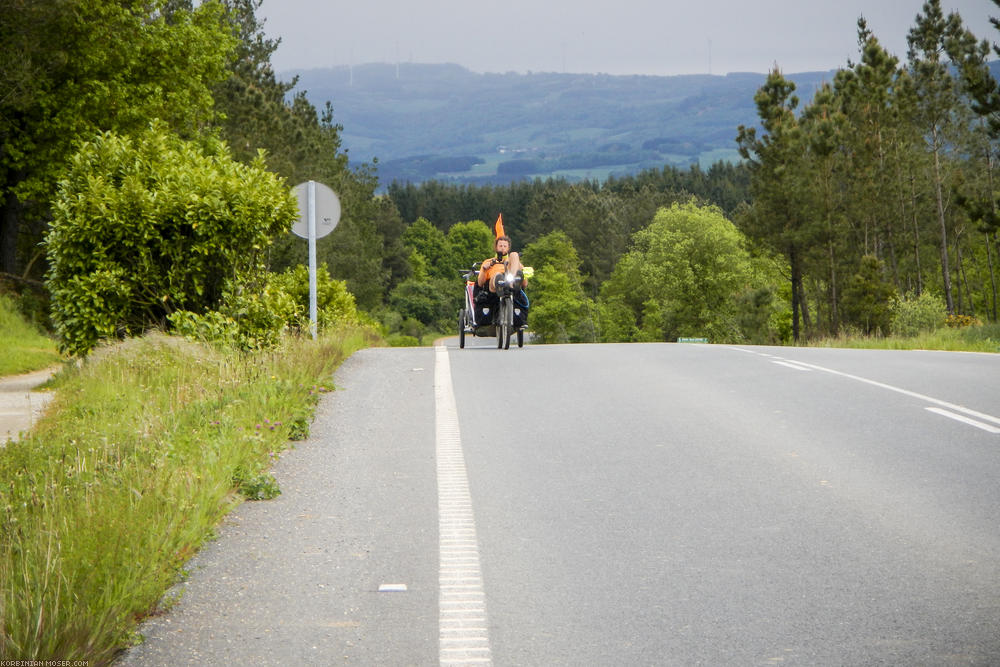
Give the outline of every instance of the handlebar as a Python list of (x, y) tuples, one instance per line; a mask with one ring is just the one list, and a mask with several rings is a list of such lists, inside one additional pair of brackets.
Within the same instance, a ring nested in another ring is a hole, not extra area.
[(479, 272), (480, 262), (475, 262), (470, 269), (457, 269), (457, 273), (468, 280), (473, 280)]

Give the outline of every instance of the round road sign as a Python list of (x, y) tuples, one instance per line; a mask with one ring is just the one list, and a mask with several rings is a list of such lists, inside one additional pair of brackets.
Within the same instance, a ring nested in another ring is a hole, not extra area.
[[(341, 207), (339, 199), (332, 189), (322, 183), (314, 182), (315, 198), (315, 238), (321, 238), (332, 232), (337, 225), (341, 215)], [(292, 227), (292, 232), (302, 238), (308, 238), (308, 195), (309, 181), (296, 185), (293, 191), (298, 201), (299, 219)]]

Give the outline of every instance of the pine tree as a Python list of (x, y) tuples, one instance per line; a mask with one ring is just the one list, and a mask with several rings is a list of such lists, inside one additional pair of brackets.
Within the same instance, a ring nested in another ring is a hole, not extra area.
[(917, 117), (919, 126), (927, 138), (926, 149), (931, 158), (930, 183), (933, 190), (940, 236), (940, 257), (943, 289), (949, 314), (955, 312), (948, 245), (949, 237), (946, 196), (951, 173), (947, 152), (951, 133), (954, 129), (954, 115), (959, 104), (956, 82), (948, 70), (945, 45), (948, 38), (960, 29), (960, 18), (954, 12), (946, 18), (943, 14), (939, 0), (927, 0), (907, 37), (909, 65), (912, 73), (917, 99)]
[(846, 217), (848, 187), (845, 182), (847, 173), (847, 157), (844, 150), (846, 131), (846, 118), (840, 108), (840, 103), (831, 85), (824, 85), (815, 95), (811, 103), (804, 109), (800, 121), (806, 153), (804, 161), (811, 186), (807, 190), (805, 215), (823, 227), (817, 231), (816, 246), (813, 250), (817, 261), (826, 265), (827, 319), (829, 333), (836, 334), (839, 328), (840, 266), (847, 256), (843, 235)]
[[(998, 282), (995, 268), (994, 249), (1000, 257), (1000, 213), (995, 193), (995, 169), (994, 142), (1000, 138), (1000, 86), (990, 72), (987, 60), (990, 53), (989, 42), (977, 40), (971, 32), (966, 30), (952, 36), (946, 45), (952, 61), (956, 63), (963, 89), (970, 101), (970, 106), (979, 122), (970, 151), (971, 162), (979, 166), (970, 182), (964, 184), (955, 199), (985, 237), (985, 249), (991, 288), (991, 314), (994, 322), (998, 315)], [(999, 55), (1000, 49), (993, 47)], [(1000, 26), (994, 18), (994, 25)]]
[(749, 237), (771, 248), (787, 258), (791, 271), (791, 289), (793, 337), (798, 342), (800, 335), (800, 318), (808, 331), (810, 324), (803, 285), (803, 274), (805, 255), (815, 235), (804, 215), (803, 188), (808, 186), (801, 181), (804, 173), (802, 132), (794, 112), (799, 100), (794, 94), (795, 84), (785, 78), (776, 66), (756, 94), (755, 99), (764, 134), (758, 138), (756, 128), (740, 126), (737, 141), (740, 154), (750, 165), (752, 206), (741, 220), (744, 232)]

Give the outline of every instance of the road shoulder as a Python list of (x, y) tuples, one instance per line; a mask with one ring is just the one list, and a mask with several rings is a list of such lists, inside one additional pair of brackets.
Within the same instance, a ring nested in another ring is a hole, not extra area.
[[(322, 397), (309, 438), (282, 454), (273, 471), (283, 493), (272, 501), (246, 502), (231, 513), (220, 528), (218, 539), (207, 545), (187, 566), (191, 576), (178, 589), (184, 593), (172, 609), (147, 621), (139, 630), (146, 640), (119, 658), (117, 665), (245, 664), (262, 665), (315, 664), (428, 664), (437, 663), (437, 527), (434, 434), (433, 348), (377, 348), (357, 352), (335, 374), (336, 390)], [(378, 592), (383, 584), (407, 586), (402, 592)]]
[(56, 374), (60, 367), (50, 368), (19, 375), (0, 378), (0, 444), (19, 439), (21, 433), (28, 431), (43, 413), (54, 394), (50, 391), (41, 391), (36, 389)]

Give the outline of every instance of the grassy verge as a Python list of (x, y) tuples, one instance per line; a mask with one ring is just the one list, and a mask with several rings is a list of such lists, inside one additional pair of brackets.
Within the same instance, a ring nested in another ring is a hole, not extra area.
[(0, 294), (0, 376), (13, 375), (46, 368), (59, 363), (61, 359), (54, 341), (45, 335), (21, 317), (14, 303), (8, 296)]
[(89, 660), (91, 665), (106, 664), (131, 640), (140, 619), (154, 611), (163, 593), (175, 581), (183, 564), (212, 533), (219, 519), (245, 497), (271, 497), (277, 490), (267, 470), (270, 459), (293, 439), (304, 437), (320, 392), (328, 388), (333, 369), (352, 352), (375, 342), (369, 333), (352, 329), (313, 340), (292, 340), (275, 352), (251, 356), (218, 350), (158, 334), (95, 352), (83, 367), (64, 371), (55, 380), (57, 394), (45, 417), (25, 439), (0, 450), (0, 660)]
[(986, 324), (986, 325), (957, 328), (944, 328), (911, 337), (842, 337), (822, 339), (808, 344), (814, 347), (831, 347), (908, 350), (912, 349), (1000, 353), (1000, 324)]

